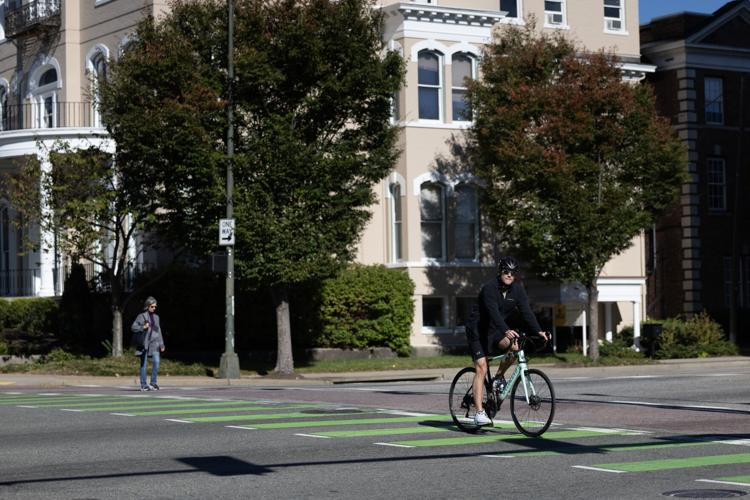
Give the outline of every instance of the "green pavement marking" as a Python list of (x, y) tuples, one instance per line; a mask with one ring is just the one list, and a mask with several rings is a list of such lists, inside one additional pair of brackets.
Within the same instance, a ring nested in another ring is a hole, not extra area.
[(404, 427), (392, 428), (370, 429), (366, 429), (351, 431), (334, 431), (314, 432), (315, 435), (330, 437), (343, 437), (341, 438), (358, 437), (385, 436), (391, 435), (406, 434), (429, 433), (455, 431), (455, 427), (441, 427), (417, 426), (419, 427)]
[(499, 441), (514, 440), (525, 441), (531, 439), (563, 439), (598, 436), (610, 436), (614, 433), (604, 433), (592, 431), (551, 431), (538, 438), (529, 438), (519, 434), (486, 435), (474, 436), (465, 436), (446, 438), (419, 440), (398, 441), (393, 443), (398, 445), (427, 447), (428, 446), (447, 446), (473, 444), (493, 443)]
[(89, 398), (91, 400), (96, 399), (99, 401), (106, 400), (116, 400), (113, 397), (106, 397), (74, 396), (73, 397), (57, 398), (51, 398), (41, 397), (22, 399), (11, 401), (0, 401), (0, 405), (5, 406), (9, 406), (23, 404), (44, 405), (52, 403), (70, 402), (72, 403), (80, 401), (85, 398)]
[(263, 407), (252, 407), (232, 405), (230, 406), (207, 408), (194, 408), (175, 410), (162, 410), (138, 412), (131, 412), (129, 413), (135, 416), (144, 416), (169, 415), (192, 414), (213, 413), (242, 412), (253, 412), (269, 410), (282, 410), (302, 408), (306, 408), (308, 406), (278, 406), (273, 408)]
[[(63, 402), (59, 403), (39, 404), (40, 407), (54, 408), (59, 407), (63, 408), (74, 407), (90, 407), (94, 408), (99, 407), (131, 406), (135, 407), (152, 406), (159, 406), (182, 403), (185, 404), (189, 402), (181, 399), (153, 399), (151, 398), (147, 400), (129, 400), (117, 399), (110, 401), (97, 401), (82, 403), (77, 402), (81, 400), (75, 400), (76, 402), (70, 403)], [(201, 403), (201, 401), (195, 401), (195, 403)]]
[(360, 424), (365, 425), (388, 423), (408, 423), (425, 421), (426, 416), (408, 416), (404, 417), (369, 418), (359, 419), (347, 419), (331, 420), (309, 421), (283, 422), (276, 423), (254, 424), (251, 426), (255, 429), (281, 429), (292, 428), (315, 427), (333, 426), (356, 425)]
[(741, 483), (750, 485), (750, 475), (742, 475), (738, 476), (726, 477), (719, 478), (719, 480), (737, 483)]
[(176, 400), (172, 400), (164, 403), (154, 404), (144, 402), (143, 404), (123, 403), (117, 403), (110, 405), (97, 405), (83, 409), (86, 411), (131, 410), (129, 409), (141, 410), (139, 409), (147, 410), (150, 408), (160, 409), (171, 408), (195, 408), (217, 406), (225, 406), (229, 405), (236, 406), (251, 406), (261, 408), (271, 409), (276, 408), (265, 405), (252, 402), (234, 401), (225, 401), (207, 402), (197, 401), (193, 403)]
[[(278, 413), (251, 415), (233, 415), (221, 416), (205, 417), (185, 418), (184, 420), (192, 422), (219, 422), (242, 421), (264, 420), (290, 418), (309, 418), (312, 416), (308, 413), (294, 412), (289, 412), (287, 413)], [(340, 415), (340, 413), (322, 413), (315, 415), (322, 417)]]
[(750, 453), (745, 453), (741, 454), (715, 455), (712, 456), (692, 457), (679, 459), (655, 460), (636, 462), (626, 462), (594, 465), (593, 467), (612, 470), (617, 470), (627, 472), (645, 472), (676, 469), (690, 468), (717, 465), (731, 464), (750, 463)]
[(575, 454), (614, 453), (624, 451), (634, 451), (664, 448), (673, 448), (695, 446), (707, 445), (716, 443), (701, 441), (686, 441), (684, 442), (677, 442), (653, 444), (638, 444), (606, 445), (572, 444), (564, 446), (556, 446), (554, 450), (538, 451), (511, 451), (503, 454), (509, 455), (528, 457), (571, 455)]

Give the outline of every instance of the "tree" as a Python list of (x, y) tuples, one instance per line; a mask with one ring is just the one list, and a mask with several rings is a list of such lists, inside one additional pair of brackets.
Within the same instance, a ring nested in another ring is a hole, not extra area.
[(481, 66), (482, 79), (471, 83), (469, 95), (475, 122), (468, 134), (468, 148), (471, 168), (486, 182), (482, 208), (496, 231), (505, 238), (508, 248), (516, 252), (543, 276), (560, 281), (581, 283), (588, 291), (590, 357), (598, 359), (597, 277), (608, 260), (631, 245), (632, 238), (653, 223), (655, 216), (674, 202), (687, 169), (685, 152), (666, 121), (657, 116), (650, 87), (624, 81), (615, 56), (604, 52), (587, 53), (560, 35), (537, 34), (533, 20), (524, 27), (504, 27), (488, 45)]
[[(403, 61), (398, 54), (385, 50), (382, 40), (382, 14), (367, 0), (236, 0), (233, 100), (235, 108), (234, 211), (236, 222), (235, 266), (237, 278), (250, 286), (271, 290), (277, 314), (278, 353), (276, 370), (284, 374), (293, 372), (288, 295), (291, 286), (330, 275), (353, 258), (356, 241), (370, 216), (368, 208), (374, 201), (373, 185), (386, 176), (397, 158), (395, 127), (390, 125), (390, 100), (403, 81)], [(197, 256), (216, 251), (217, 222), (222, 215), (225, 197), (227, 76), (226, 7), (224, 1), (175, 1), (171, 12), (157, 22), (150, 18), (142, 22), (122, 58), (111, 66), (111, 78), (102, 88), (102, 113), (118, 149), (118, 159), (152, 183), (147, 195), (161, 210), (157, 224), (164, 239), (186, 243)]]
[[(76, 262), (83, 259), (100, 267), (103, 283), (110, 291), (112, 315), (112, 356), (121, 356), (123, 351), (122, 312), (128, 296), (125, 292), (129, 258), (141, 252), (146, 239), (142, 238), (136, 243), (134, 236), (137, 229), (143, 229), (154, 217), (147, 204), (140, 201), (140, 179), (129, 178), (112, 156), (98, 146), (88, 145), (75, 149), (67, 143), (56, 143), (48, 151), (41, 143), (42, 157), (48, 158), (49, 162), (40, 162), (37, 157), (31, 157), (21, 165), (18, 173), (7, 181), (8, 197), (25, 222), (37, 224), (41, 234), (52, 234), (56, 236), (58, 250)], [(53, 243), (42, 237), (42, 241), (28, 242), (44, 249)]]

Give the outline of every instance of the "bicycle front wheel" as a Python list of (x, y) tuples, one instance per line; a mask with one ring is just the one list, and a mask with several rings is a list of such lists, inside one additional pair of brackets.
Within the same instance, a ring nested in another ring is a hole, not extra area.
[(529, 369), (526, 373), (524, 382), (521, 376), (517, 378), (511, 391), (510, 408), (512, 418), (518, 430), (529, 437), (537, 437), (543, 434), (551, 425), (555, 411), (555, 397), (553, 387), (548, 377), (542, 372), (536, 369)]
[[(473, 367), (468, 367), (459, 371), (452, 382), (449, 393), (449, 407), (451, 415), (453, 421), (459, 429), (469, 432), (476, 432), (480, 427), (475, 424), (473, 416), (476, 410), (473, 393), (473, 382), (476, 371)], [(485, 392), (482, 399), (486, 401), (487, 395)]]

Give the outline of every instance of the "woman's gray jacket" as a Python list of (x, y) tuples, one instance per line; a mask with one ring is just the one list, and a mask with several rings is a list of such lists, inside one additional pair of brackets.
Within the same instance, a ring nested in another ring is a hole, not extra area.
[[(146, 353), (150, 356), (156, 351), (160, 351), (165, 347), (163, 338), (161, 333), (159, 316), (157, 314), (153, 314), (154, 321), (150, 326), (146, 339)], [(131, 332), (136, 333), (142, 331), (145, 324), (149, 319), (149, 313), (146, 310), (137, 316), (131, 327)], [(139, 356), (143, 354), (143, 351), (141, 351), (136, 348), (135, 356)]]

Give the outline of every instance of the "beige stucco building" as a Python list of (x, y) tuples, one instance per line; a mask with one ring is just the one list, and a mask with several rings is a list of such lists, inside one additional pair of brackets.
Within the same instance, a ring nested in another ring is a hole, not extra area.
[[(476, 77), (483, 46), (504, 24), (519, 24), (533, 14), (540, 30), (561, 30), (590, 50), (614, 50), (622, 60), (624, 78), (639, 80), (654, 68), (640, 63), (637, 0), (432, 0), (402, 1), (380, 0), (386, 19), (385, 38), (390, 48), (400, 51), (407, 63), (406, 85), (395, 99), (394, 119), (401, 127), (400, 146), (403, 153), (392, 174), (378, 188), (379, 204), (373, 208), (374, 216), (360, 244), (359, 260), (365, 263), (386, 263), (391, 267), (405, 269), (416, 284), (415, 315), (410, 343), (417, 348), (464, 345), (462, 323), (482, 284), (494, 275), (494, 260), (502, 252), (503, 244), (482, 229), (474, 179), (450, 174), (451, 145), (471, 123), (463, 103), (465, 77)], [(632, 247), (608, 263), (599, 278), (601, 338), (609, 338), (618, 326), (635, 325), (638, 330), (645, 301), (644, 238), (634, 238)], [(568, 337), (586, 328), (581, 291), (572, 285), (542, 283), (526, 276), (531, 299), (549, 327), (566, 327)]]
[[(483, 282), (494, 275), (494, 261), (503, 244), (482, 228), (474, 179), (451, 174), (449, 142), (472, 124), (463, 100), (465, 77), (477, 77), (478, 60), (494, 29), (523, 22), (526, 16), (535, 15), (539, 29), (563, 31), (591, 50), (614, 49), (621, 58), (625, 77), (638, 80), (654, 68), (640, 63), (637, 0), (381, 0), (375, 7), (382, 9), (386, 20), (385, 38), (389, 47), (400, 52), (407, 61), (406, 85), (394, 100), (394, 122), (402, 127), (399, 146), (403, 152), (392, 173), (377, 186), (378, 203), (372, 207), (373, 217), (362, 238), (357, 259), (366, 264), (383, 263), (406, 271), (416, 284), (411, 345), (422, 348), (463, 345), (462, 321)], [(44, 165), (48, 163), (37, 144), (63, 139), (75, 145), (107, 144), (107, 133), (98, 116), (93, 89), (97, 79), (105, 77), (108, 61), (118, 56), (138, 21), (148, 14), (157, 16), (167, 8), (166, 0), (6, 0), (0, 3), (0, 105), (3, 114), (0, 135), (0, 171), (15, 168), (19, 158), (37, 154)], [(20, 251), (21, 230), (14, 229), (12, 203), (0, 204), (0, 295), (53, 295), (61, 293), (63, 256), (51, 249), (25, 254)], [(638, 324), (643, 314), (645, 273), (643, 237), (636, 237), (631, 248), (610, 261), (599, 279), (603, 338), (609, 336), (619, 325)], [(541, 283), (528, 276), (527, 283), (534, 304), (550, 326), (584, 326), (580, 293), (573, 285)], [(36, 234), (49, 242), (52, 234)]]

